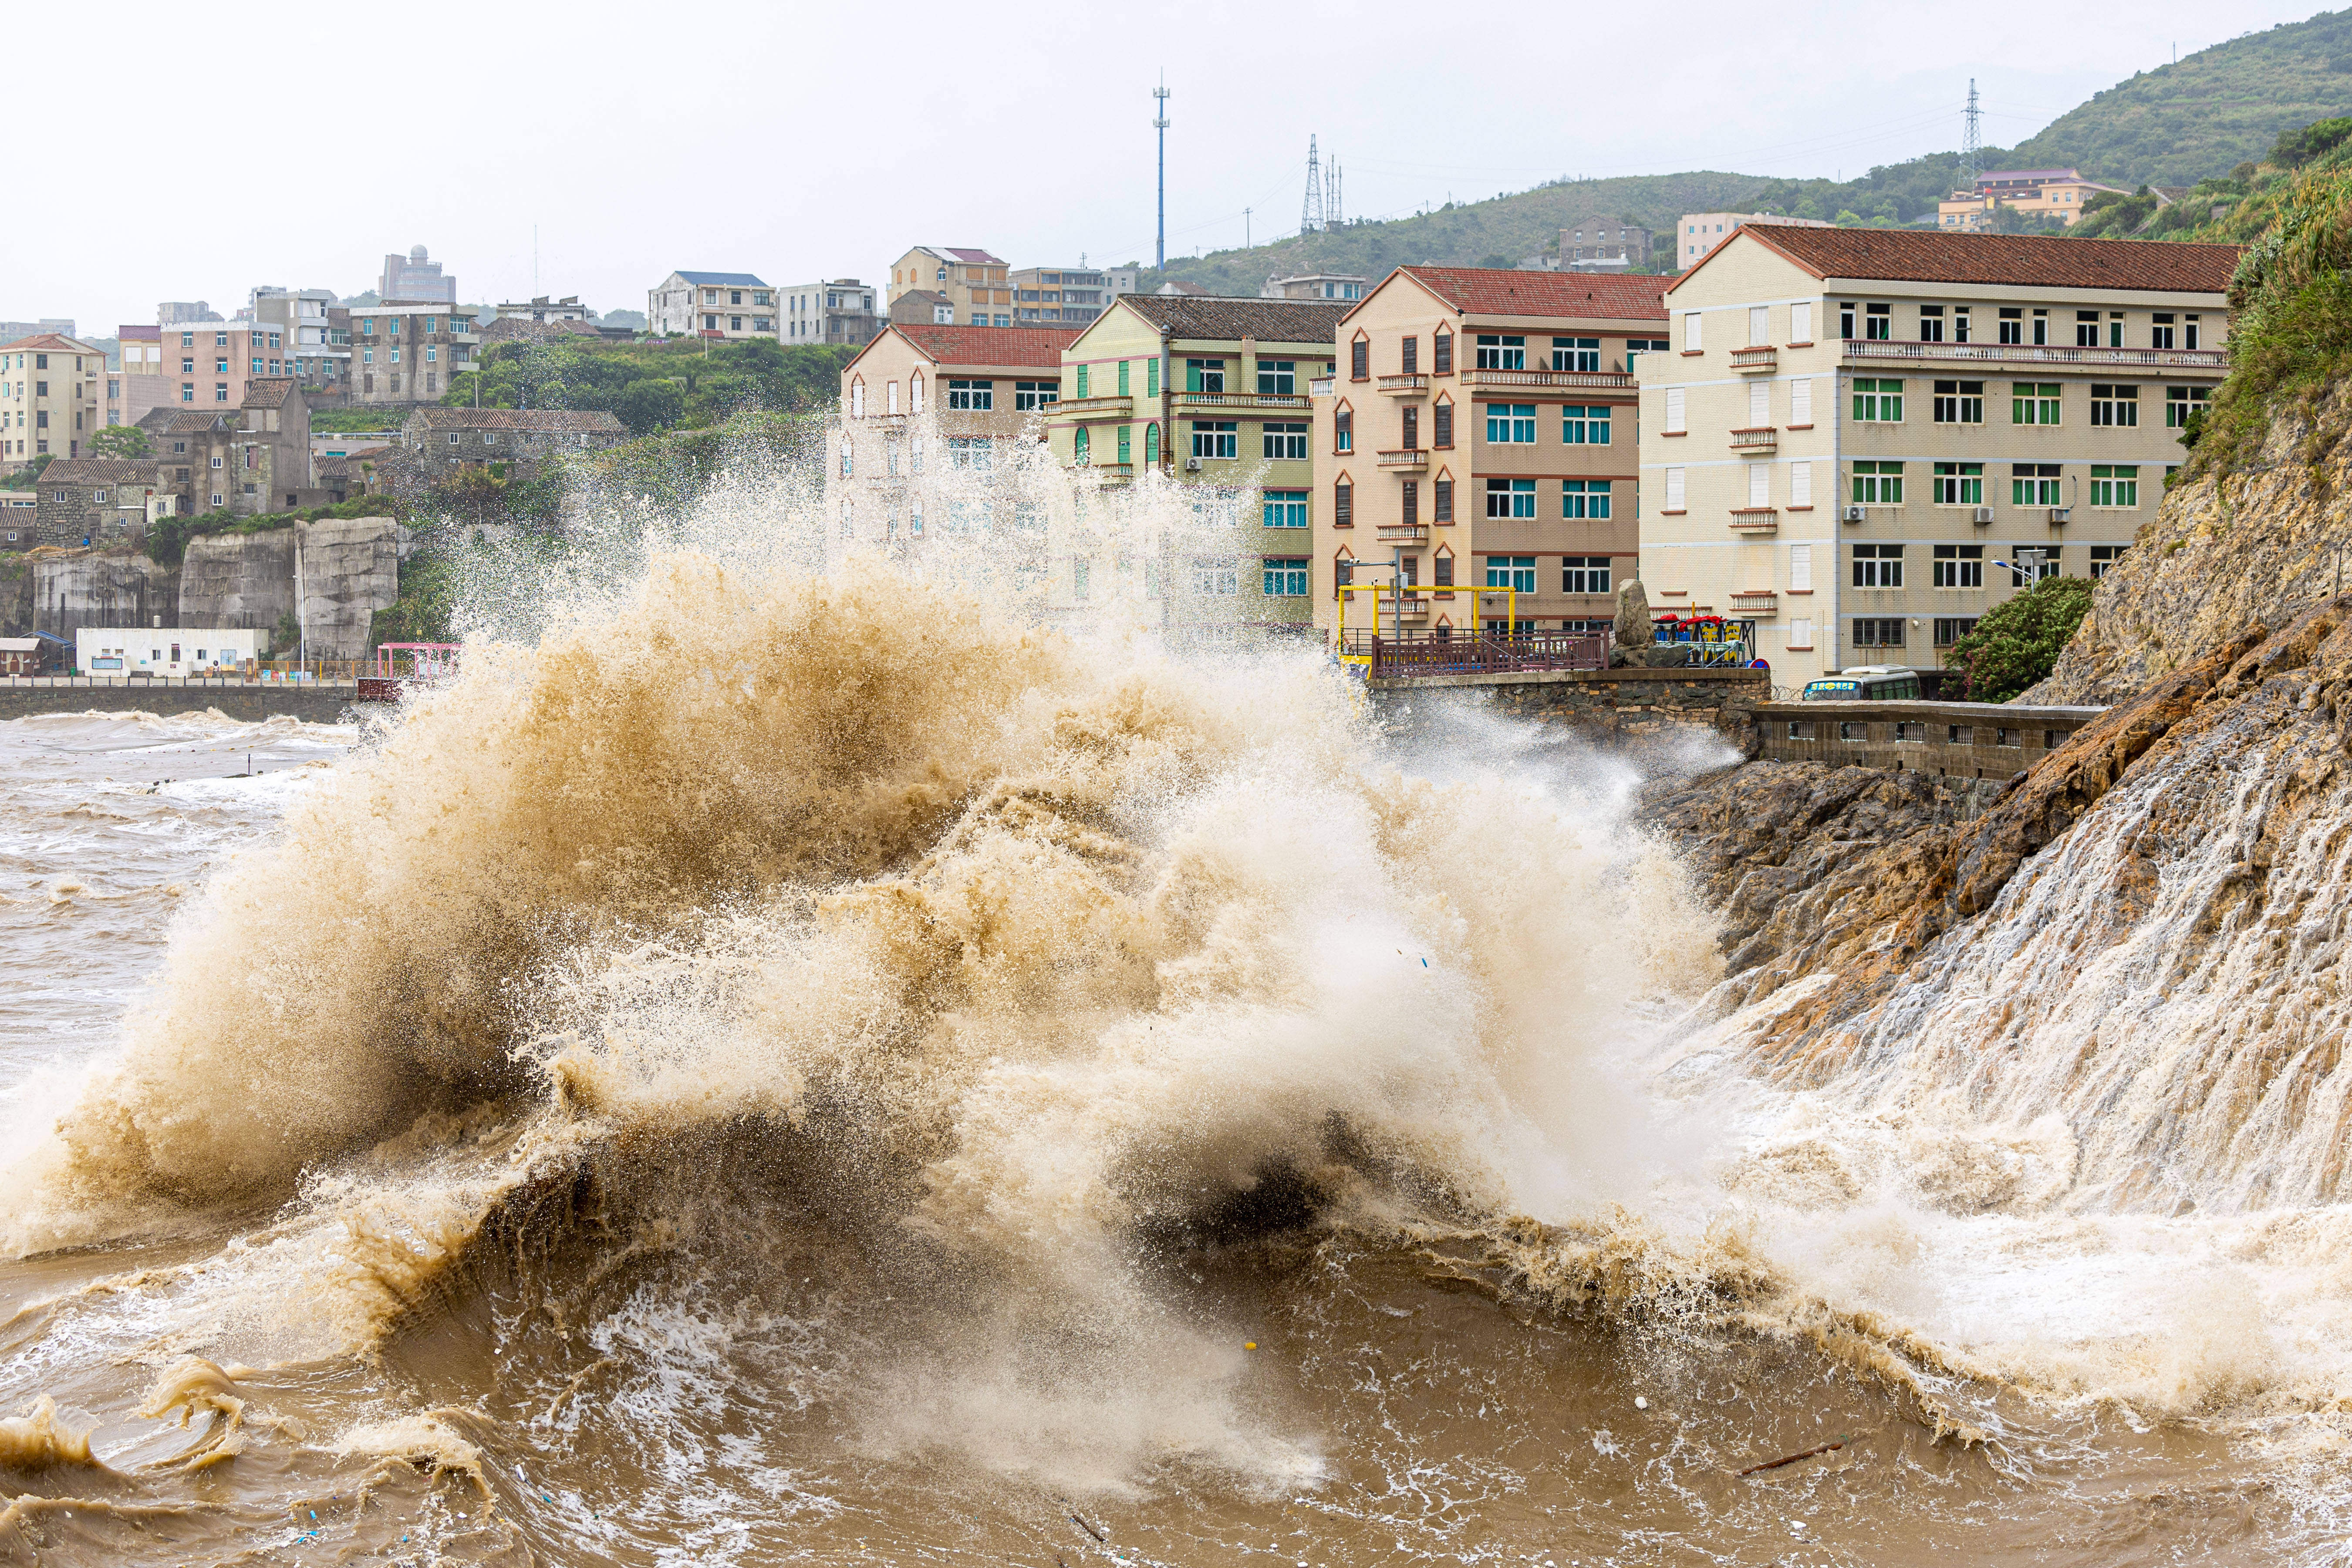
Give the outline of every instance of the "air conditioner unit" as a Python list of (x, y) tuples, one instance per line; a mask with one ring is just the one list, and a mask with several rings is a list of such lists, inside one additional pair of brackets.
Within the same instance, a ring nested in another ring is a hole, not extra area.
[(2048, 520), (2051, 524), (2063, 524), (2069, 521), (2072, 508), (2053, 508), (2049, 510)]
[(1995, 512), (1992, 507), (1977, 507), (1972, 513), (1972, 522), (1976, 524), (1991, 524), (1995, 520)]
[(1187, 472), (1199, 471), (1202, 467), (1202, 459), (1197, 457), (1188, 457), (1185, 460), (1185, 468)]
[(1867, 521), (1867, 508), (1859, 505), (1845, 507), (1843, 510), (1843, 520), (1848, 522), (1864, 522)]

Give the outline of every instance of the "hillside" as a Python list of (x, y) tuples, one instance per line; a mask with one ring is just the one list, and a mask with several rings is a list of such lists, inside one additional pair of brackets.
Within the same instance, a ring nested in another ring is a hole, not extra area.
[[(1164, 274), (1145, 268), (1144, 287), (1180, 278), (1220, 292), (1256, 293), (1269, 276), (1330, 270), (1378, 279), (1399, 263), (1431, 261), (1475, 266), (1545, 254), (1564, 224), (1594, 213), (1633, 220), (1663, 237), (1682, 213), (1724, 209), (1766, 211), (1852, 224), (1902, 225), (1932, 218), (1936, 204), (1962, 180), (1958, 153), (1950, 151), (1880, 166), (1853, 180), (1791, 179), (1713, 171), (1652, 176), (1560, 182), (1393, 220), (1353, 223), (1338, 231), (1171, 260)], [(2264, 158), (2283, 131), (2352, 110), (2352, 9), (2231, 40), (2105, 89), (2016, 148), (1984, 148), (1984, 168), (2071, 165), (2113, 184), (2188, 185)], [(1958, 141), (1960, 83), (1955, 82), (1952, 132)], [(2248, 193), (2242, 185), (2221, 195), (2232, 201)], [(2146, 221), (2142, 213), (2129, 216), (2129, 233)]]
[(2101, 91), (2014, 149), (2016, 167), (2075, 166), (2089, 176), (2122, 184), (2187, 184), (2261, 157), (2283, 131), (2315, 120), (2352, 112), (2352, 9), (2242, 36)]

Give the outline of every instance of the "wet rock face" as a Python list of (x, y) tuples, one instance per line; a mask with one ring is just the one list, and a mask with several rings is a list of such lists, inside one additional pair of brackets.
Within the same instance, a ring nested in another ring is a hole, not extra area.
[(2020, 697), (2025, 702), (2103, 704), (2126, 700), (2152, 680), (2185, 668), (2260, 621), (2273, 626), (2352, 586), (2352, 576), (2339, 577), (2339, 563), (2352, 568), (2352, 510), (2344, 501), (2352, 482), (2352, 442), (2338, 443), (2315, 466), (2305, 454), (2318, 442), (2314, 431), (2339, 428), (2352, 411), (2352, 392), (2342, 392), (2316, 409), (2281, 411), (2258, 460), (2240, 473), (2177, 482), (2121, 561), (2100, 581), (2089, 613), (2048, 679)]
[(1647, 821), (1683, 846), (1727, 910), (1727, 976), (1713, 998), (1721, 1039), (1748, 1071), (1790, 1083), (1833, 1086), (1864, 1106), (1915, 1110), (1953, 1095), (1990, 1123), (2062, 1116), (2082, 1156), (2070, 1200), (2171, 1210), (2352, 1198), (2352, 1066), (2341, 1046), (2352, 1027), (2352, 995), (2339, 977), (2352, 952), (2352, 595), (2309, 610), (2278, 630), (2236, 636), (2114, 709), (2007, 787), (1980, 817), (1957, 820), (1915, 776), (1806, 765), (1749, 764), (1650, 799)]

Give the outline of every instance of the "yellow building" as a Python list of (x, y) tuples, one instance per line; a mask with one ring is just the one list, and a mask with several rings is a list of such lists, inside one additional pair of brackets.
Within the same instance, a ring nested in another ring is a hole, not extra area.
[(1008, 264), (982, 248), (915, 247), (893, 264), (885, 306), (913, 289), (929, 291), (944, 296), (953, 310), (955, 325), (1009, 327), (1015, 324), (1017, 303)]
[(108, 368), (105, 354), (94, 345), (54, 333), (26, 337), (0, 345), (0, 471), (16, 472), (41, 455), (68, 460), (83, 455), (91, 434), (101, 427), (101, 393)]
[(2126, 194), (2121, 188), (2083, 179), (2074, 169), (1989, 173), (1980, 177), (1974, 191), (1958, 193), (1938, 205), (1938, 227), (1947, 231), (1979, 232), (1990, 229), (1995, 213), (2003, 207), (2039, 216), (2056, 216), (2069, 227), (2080, 219), (2086, 203), (2098, 194)]

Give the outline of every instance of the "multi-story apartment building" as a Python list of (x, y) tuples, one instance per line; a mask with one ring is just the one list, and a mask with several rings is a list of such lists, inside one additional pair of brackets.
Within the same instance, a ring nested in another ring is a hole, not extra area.
[(119, 365), (106, 375), (105, 426), (136, 425), (149, 411), (173, 400), (175, 384), (163, 359), (162, 329), (152, 325), (128, 323), (118, 326)]
[(440, 264), (429, 261), (427, 247), (420, 244), (412, 247), (405, 258), (387, 253), (377, 286), (380, 303), (407, 302), (453, 304), (457, 300), (454, 276), (445, 275)]
[[(1035, 441), (1060, 393), (1063, 352), (1078, 337), (1078, 329), (986, 328), (948, 324), (891, 323), (842, 370), (840, 447), (826, 458), (829, 510), (839, 517), (840, 539), (908, 549), (928, 541), (972, 535), (976, 517), (993, 517), (997, 477), (1013, 474), (1015, 443)], [(1031, 542), (1042, 552), (1042, 528)], [(1018, 502), (1007, 500), (1005, 522)]]
[(855, 279), (839, 279), (784, 288), (778, 292), (783, 342), (859, 346), (872, 342), (888, 321), (877, 311), (877, 290)]
[(101, 427), (102, 393), (107, 372), (106, 355), (95, 345), (62, 334), (43, 333), (0, 343), (0, 447), (5, 447), (0, 471), (16, 472), (43, 454), (58, 460), (82, 456), (91, 434)]
[(144, 462), (153, 472), (152, 509), (157, 515), (192, 515), (225, 510), (249, 516), (325, 500), (315, 482), (308, 402), (298, 382), (290, 376), (251, 381), (238, 408), (154, 408), (139, 424), (150, 436), (152, 454)]
[(575, 295), (554, 299), (540, 295), (527, 301), (501, 301), (496, 308), (498, 320), (525, 319), (537, 323), (563, 321), (586, 321), (591, 314)]
[(1007, 262), (980, 248), (915, 247), (895, 262), (885, 304), (915, 289), (944, 294), (954, 310), (956, 323), (977, 326), (1013, 326), (1017, 305)]
[(294, 374), (293, 334), (288, 328), (255, 321), (183, 323), (160, 329), (163, 397), (151, 406), (221, 409), (241, 407), (253, 382)]
[(1288, 277), (1269, 277), (1261, 292), (1261, 297), (1272, 299), (1315, 300), (1351, 303), (1362, 298), (1369, 289), (1369, 279), (1361, 275), (1306, 274)]
[(1829, 227), (1835, 226), (1822, 220), (1795, 218), (1772, 215), (1718, 212), (1684, 215), (1678, 223), (1675, 264), (1679, 269), (1686, 270), (1747, 224), (1771, 224), (1793, 226)]
[[(1347, 307), (1334, 302), (1204, 296), (1122, 294), (1064, 353), (1060, 399), (1047, 430), (1055, 458), (1116, 483), (1151, 469), (1189, 488), (1195, 526), (1163, 546), (1177, 558), (1129, 562), (1171, 625), (1306, 628), (1311, 622), (1312, 518), (1317, 510), (1309, 382), (1332, 373), (1334, 332)], [(1081, 584), (1093, 584), (1121, 565), (1097, 560), (1080, 536), (1053, 563), (1056, 599), (1087, 600)]]
[(37, 494), (36, 524), (37, 543), (69, 547), (107, 544), (143, 529), (155, 489), (157, 468), (155, 461), (83, 458), (58, 459), (43, 471)]
[(1999, 210), (2006, 206), (2026, 215), (2055, 218), (2068, 227), (2079, 220), (2089, 199), (2100, 194), (2127, 194), (2122, 188), (2083, 179), (2075, 169), (1990, 172), (1980, 175), (1973, 190), (1958, 192), (1938, 205), (1938, 225), (1941, 229), (1975, 233), (1990, 229)]
[[(1407, 266), (1391, 274), (1338, 324), (1338, 375), (1318, 396), (1315, 465), (1316, 625), (1329, 637), (1341, 624), (1339, 586), (1370, 583), (1416, 590), (1381, 599), (1380, 628), (1445, 637), (1486, 625), (1596, 631), (1612, 620), (1615, 591), (1639, 556), (1633, 360), (1657, 353), (1665, 336), (1664, 277)], [(1349, 640), (1373, 624), (1372, 595), (1346, 605)], [(1474, 592), (1489, 587), (1516, 591), (1508, 597)]]
[(1859, 664), (1928, 665), (1988, 609), (2042, 575), (2099, 577), (2154, 515), (2186, 422), (2206, 405), (2225, 373), (2226, 289), (2240, 250), (2227, 246), (1755, 225), (1739, 231), (1668, 291), (1674, 352), (1641, 356), (1642, 577), (1654, 609), (1752, 622), (1752, 647), (1789, 683)]
[(1560, 228), (1558, 267), (1563, 270), (1597, 271), (1622, 271), (1646, 264), (1653, 237), (1647, 228), (1621, 218), (1614, 219), (1590, 214)]
[[(1097, 318), (1118, 291), (1133, 292), (1133, 273), (1085, 268), (1026, 268), (1009, 272), (1013, 289), (1016, 325), (1050, 324), (1081, 326)], [(1114, 286), (1122, 276), (1129, 281), (1123, 291)]]
[(273, 335), (294, 357), (285, 362), (287, 374), (295, 375), (312, 403), (339, 401), (347, 394), (351, 356), (348, 310), (340, 305), (332, 290), (317, 289), (298, 290), (261, 286), (253, 291), (254, 325)]
[(480, 341), (474, 316), (454, 312), (446, 305), (417, 303), (354, 308), (351, 317), (352, 363), (346, 395), (349, 405), (405, 405), (434, 402), (449, 390), (456, 376), (472, 365)]
[(659, 335), (688, 333), (724, 339), (781, 339), (776, 290), (749, 272), (677, 271), (647, 291), (647, 331)]

